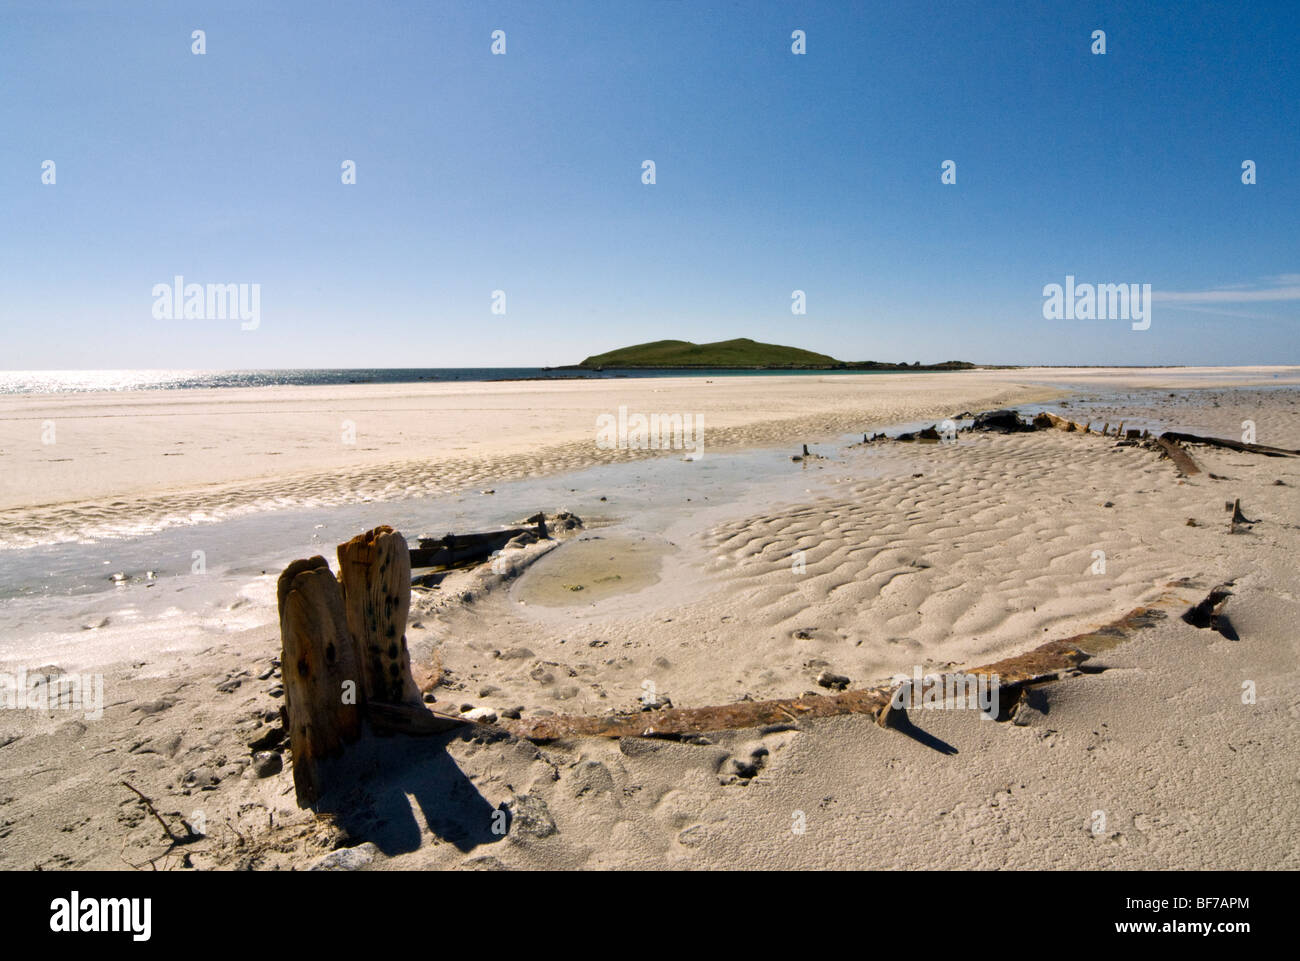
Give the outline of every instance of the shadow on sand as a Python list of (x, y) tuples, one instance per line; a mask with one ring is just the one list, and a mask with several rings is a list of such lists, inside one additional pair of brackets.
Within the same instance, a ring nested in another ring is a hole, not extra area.
[[(491, 806), (445, 749), (450, 742), (467, 736), (457, 731), (435, 736), (367, 736), (348, 754), (346, 770), (339, 768), (334, 776), (339, 786), (321, 800), (318, 810), (328, 813), (358, 843), (372, 841), (387, 857), (418, 850), (424, 841), (424, 829), (463, 852), (504, 839), (511, 823), (508, 808)], [(415, 807), (419, 809), (424, 825), (416, 818)]]
[(953, 755), (958, 753), (957, 748), (945, 741), (925, 731), (911, 722), (907, 717), (896, 717), (891, 724), (891, 728), (894, 732), (908, 737), (927, 747), (946, 755)]

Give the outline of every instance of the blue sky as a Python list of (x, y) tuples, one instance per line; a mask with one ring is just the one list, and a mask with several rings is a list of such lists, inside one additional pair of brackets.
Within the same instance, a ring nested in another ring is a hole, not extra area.
[[(704, 3), (687, 0), (504, 3), (6, 2), (0, 10), (0, 368), (419, 366), (523, 366), (570, 363), (617, 346), (665, 338), (706, 341), (746, 336), (856, 359), (1070, 364), (1300, 363), (1300, 3)], [(1150, 283), (1156, 292), (1150, 330), (1133, 331), (1125, 320), (1044, 320), (1042, 288), (1071, 274), (1081, 283)], [(249, 332), (227, 319), (154, 319), (152, 287), (180, 275), (188, 282), (261, 284), (261, 326)], [(790, 313), (792, 290), (806, 291), (807, 315)], [(807, 55), (791, 54), (792, 30), (806, 31)], [(1093, 30), (1106, 30), (1107, 54), (1091, 54)], [(356, 161), (357, 184), (341, 184), (342, 161)], [(941, 184), (941, 163), (957, 162), (957, 184)], [(193, 29), (206, 31), (206, 54), (191, 53)], [(506, 55), (490, 53), (495, 29), (506, 31)], [(1256, 161), (1257, 184), (1240, 182), (1245, 159)], [(496, 289), (507, 292), (504, 317), (489, 310)], [(55, 160), (57, 183), (42, 184), (42, 161)], [(644, 159), (656, 162), (656, 184), (640, 182)]]

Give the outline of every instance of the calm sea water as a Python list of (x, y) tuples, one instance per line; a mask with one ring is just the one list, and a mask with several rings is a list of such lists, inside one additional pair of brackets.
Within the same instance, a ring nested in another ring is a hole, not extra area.
[(354, 369), (282, 369), (217, 371), (197, 370), (0, 371), (0, 394), (120, 391), (163, 389), (172, 390), (300, 385), (330, 385), (359, 383), (388, 384), (428, 382), (472, 382), (544, 379), (604, 379), (624, 377), (715, 377), (769, 375), (819, 375), (843, 373), (894, 373), (890, 371), (816, 371), (709, 369), (675, 370), (626, 370), (606, 369), (602, 372), (537, 368), (358, 368)]

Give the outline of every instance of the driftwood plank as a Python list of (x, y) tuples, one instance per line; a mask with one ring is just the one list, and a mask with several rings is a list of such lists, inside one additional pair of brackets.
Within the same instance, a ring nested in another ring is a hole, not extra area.
[(410, 601), (410, 553), (403, 535), (386, 526), (379, 526), (338, 546), (338, 560), (347, 624), (358, 647), (366, 701), (420, 704), (420, 694), (412, 676), (405, 631)]
[(314, 805), (327, 786), (329, 762), (359, 738), (361, 727), (360, 667), (344, 612), (340, 587), (323, 556), (292, 562), (279, 577), (277, 587), (282, 643), (282, 670), (295, 790), (299, 807)]

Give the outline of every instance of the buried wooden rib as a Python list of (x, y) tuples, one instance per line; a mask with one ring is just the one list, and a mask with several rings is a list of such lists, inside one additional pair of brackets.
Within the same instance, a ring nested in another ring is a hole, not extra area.
[(1169, 438), (1167, 434), (1158, 438), (1156, 443), (1174, 463), (1177, 469), (1185, 476), (1193, 476), (1201, 473), (1199, 468), (1191, 457), (1178, 441)]
[(515, 721), (500, 725), (512, 733), (531, 740), (542, 741), (568, 736), (627, 737), (649, 737), (685, 735), (790, 722), (809, 717), (825, 717), (846, 714), (877, 714), (888, 702), (888, 688), (844, 692), (827, 696), (807, 695), (798, 698), (740, 702), (731, 705), (696, 708), (674, 708), (624, 715), (552, 716)]
[[(739, 702), (731, 705), (696, 708), (676, 708), (622, 715), (552, 716), (504, 722), (498, 725), (516, 735), (537, 742), (573, 736), (618, 737), (672, 737), (850, 714), (871, 714), (884, 726), (888, 721), (893, 687), (884, 686), (825, 695), (808, 694), (797, 698)], [(1151, 605), (1137, 608), (1097, 630), (1045, 643), (1031, 651), (958, 673), (969, 675), (996, 675), (1003, 689), (1054, 679), (1076, 668), (1095, 654), (1123, 643), (1134, 631), (1149, 627), (1167, 616), (1165, 608), (1190, 602), (1168, 592)]]
[(1192, 443), (1223, 448), (1235, 451), (1260, 454), (1273, 457), (1300, 456), (1300, 450), (1295, 450), (1235, 441), (1228, 439), (1203, 436), (1177, 432), (1168, 431), (1161, 434), (1161, 440), (1166, 439), (1183, 443)]

